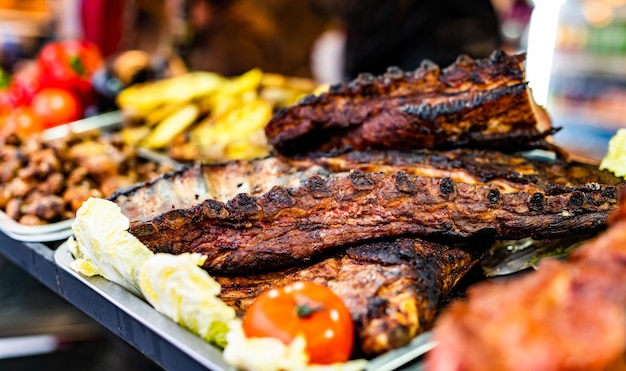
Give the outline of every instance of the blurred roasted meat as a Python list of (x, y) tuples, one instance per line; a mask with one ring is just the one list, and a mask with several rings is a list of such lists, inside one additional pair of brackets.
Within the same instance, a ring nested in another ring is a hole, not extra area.
[(325, 151), (349, 148), (356, 150), (381, 149), (396, 149), (400, 150), (421, 148), (444, 149), (464, 147), (487, 148), (512, 151), (543, 146), (545, 137), (555, 132), (545, 111), (535, 103), (526, 82), (524, 68), (525, 54), (509, 55), (501, 51), (495, 51), (490, 58), (476, 60), (461, 55), (456, 62), (443, 70), (433, 63), (425, 62), (417, 70), (408, 72), (395, 68), (380, 76), (362, 74), (352, 82), (333, 85), (327, 93), (306, 96), (297, 104), (279, 111), (265, 127), (268, 142), (281, 154), (290, 155), (314, 151)]
[(508, 370), (626, 370), (626, 258), (626, 198), (611, 218), (611, 224), (607, 231), (582, 246), (565, 262), (554, 260), (544, 260), (535, 271), (511, 281), (482, 283), (470, 288), (467, 300), (455, 302), (446, 310), (436, 324), (433, 338), (440, 344), (427, 355), (426, 370)]

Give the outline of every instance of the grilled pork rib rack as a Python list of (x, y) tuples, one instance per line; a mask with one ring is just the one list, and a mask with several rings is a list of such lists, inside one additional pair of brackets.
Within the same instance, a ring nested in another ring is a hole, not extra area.
[[(621, 180), (591, 166), (556, 160), (549, 164), (519, 156), (486, 151), (460, 150), (452, 152), (392, 152), (367, 152), (328, 158), (293, 158), (275, 157), (250, 161), (235, 161), (223, 164), (197, 164), (111, 196), (130, 220), (130, 231), (153, 251), (170, 253), (199, 252), (208, 256), (204, 267), (213, 274), (236, 275), (242, 271), (259, 272), (300, 264), (324, 252), (365, 241), (402, 236), (443, 237), (455, 239), (484, 236), (500, 239), (541, 238), (557, 237), (577, 232), (584, 233), (602, 228), (622, 191)], [(490, 166), (495, 168), (489, 181), (485, 181)], [(368, 173), (358, 169), (365, 166)]]
[[(345, 301), (356, 324), (361, 350), (372, 356), (403, 345), (432, 325), (436, 310), (453, 285), (477, 262), (495, 239), (550, 238), (602, 230), (624, 191), (623, 180), (593, 166), (567, 161), (545, 138), (555, 132), (543, 110), (534, 104), (524, 77), (523, 55), (510, 56), (498, 51), (488, 59), (475, 61), (463, 56), (445, 70), (427, 63), (411, 74), (394, 69), (379, 77), (364, 75), (352, 83), (336, 85), (328, 93), (308, 98), (276, 114), (266, 127), (267, 137), (279, 155), (262, 159), (214, 164), (192, 164), (182, 169), (120, 191), (110, 197), (130, 220), (130, 232), (154, 252), (180, 253), (193, 251), (208, 256), (204, 268), (222, 283), (221, 298), (242, 313), (262, 290), (297, 280), (312, 280), (328, 286)], [(555, 149), (537, 157), (512, 152), (532, 148)]]
[[(408, 152), (388, 151), (353, 152), (332, 157), (314, 156), (299, 158), (274, 157), (249, 161), (235, 161), (219, 164), (197, 164), (114, 194), (110, 199), (118, 204), (131, 222), (130, 231), (155, 252), (199, 252), (208, 256), (204, 268), (213, 274), (223, 286), (221, 298), (242, 312), (262, 290), (300, 279), (310, 279), (328, 286), (347, 303), (356, 325), (361, 349), (368, 355), (375, 355), (403, 345), (432, 325), (437, 308), (452, 286), (479, 260), (494, 238), (553, 237), (589, 232), (603, 228), (624, 188), (621, 180), (593, 166), (568, 162), (560, 159), (548, 160), (490, 151), (460, 149), (446, 152), (424, 150)], [(423, 237), (438, 239), (438, 243), (425, 241)]]
[(314, 151), (326, 151), (347, 148), (358, 150), (377, 149), (408, 149), (423, 148), (440, 149), (464, 147), (489, 148), (511, 151), (540, 146), (543, 138), (555, 132), (545, 112), (533, 100), (525, 79), (524, 54), (510, 55), (498, 50), (489, 58), (476, 60), (461, 55), (456, 62), (443, 70), (433, 63), (425, 62), (418, 70), (407, 72), (392, 68), (380, 77), (364, 73), (350, 83), (333, 85), (327, 93), (307, 96), (297, 104), (279, 111), (264, 129), (269, 141), (278, 152), (286, 155)]
[(222, 286), (221, 299), (241, 313), (245, 311), (255, 298), (265, 290), (301, 280), (312, 281), (328, 287), (343, 300), (353, 316), (361, 350), (368, 355), (375, 355), (406, 344), (418, 334), (430, 328), (442, 301), (455, 285), (480, 258), (482, 249), (475, 246), (471, 249), (468, 243), (448, 244), (433, 243), (414, 238), (400, 238), (387, 241), (379, 241), (358, 245), (338, 252), (333, 256), (306, 265), (262, 274), (233, 277), (215, 277)]

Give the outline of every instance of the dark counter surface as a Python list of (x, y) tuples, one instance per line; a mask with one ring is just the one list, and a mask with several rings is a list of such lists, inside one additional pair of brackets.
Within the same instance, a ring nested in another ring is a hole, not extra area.
[(55, 363), (63, 370), (79, 370), (83, 371), (96, 370), (155, 370), (163, 368), (170, 370), (205, 370), (207, 369), (186, 353), (136, 320), (57, 265), (54, 260), (54, 251), (63, 241), (48, 244), (19, 242), (0, 232), (0, 338), (20, 337), (30, 335), (52, 335), (59, 339), (65, 339), (57, 351), (36, 356), (0, 359), (0, 369), (23, 370), (37, 369), (38, 362), (42, 362), (46, 369), (55, 370)]

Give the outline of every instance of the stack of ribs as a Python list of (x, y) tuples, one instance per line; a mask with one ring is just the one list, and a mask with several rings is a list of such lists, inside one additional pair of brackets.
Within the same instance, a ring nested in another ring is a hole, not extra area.
[[(129, 231), (153, 251), (171, 253), (197, 252), (208, 256), (204, 268), (222, 284), (221, 298), (241, 314), (262, 291), (298, 280), (310, 280), (329, 287), (345, 301), (356, 324), (358, 352), (371, 357), (408, 343), (413, 337), (431, 328), (440, 306), (455, 284), (478, 262), (495, 239), (554, 238), (603, 230), (623, 191), (623, 181), (591, 165), (569, 161), (548, 139), (555, 131), (543, 110), (534, 103), (523, 73), (524, 56), (495, 52), (489, 59), (475, 60), (463, 56), (445, 70), (425, 61), (416, 71), (406, 72), (393, 68), (381, 76), (362, 75), (353, 82), (335, 85), (322, 95), (305, 97), (298, 104), (277, 112), (265, 128), (274, 153), (269, 158), (213, 164), (197, 163), (115, 193), (109, 199), (118, 204), (131, 223)], [(540, 148), (546, 153), (534, 157), (523, 151)]]

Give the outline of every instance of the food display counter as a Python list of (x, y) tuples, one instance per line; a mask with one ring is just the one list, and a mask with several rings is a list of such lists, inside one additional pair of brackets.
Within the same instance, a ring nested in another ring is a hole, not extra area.
[[(0, 253), (60, 296), (137, 349), (156, 363), (166, 369), (196, 370), (219, 369), (230, 369), (224, 364), (210, 361), (208, 357), (220, 355), (216, 349), (150, 308), (148, 304), (144, 303), (113, 283), (97, 277), (93, 279), (95, 286), (90, 287), (82, 280), (59, 265), (55, 259), (55, 253), (62, 245), (63, 241), (45, 243), (17, 241), (0, 232)], [(92, 287), (100, 287), (102, 291), (97, 291)]]
[[(256, 274), (272, 273), (258, 281), (271, 287), (318, 277), (349, 306), (346, 317), (369, 331), (357, 327), (362, 354), (383, 354), (356, 366), (376, 371), (419, 369), (445, 347), (446, 336), (437, 337), (437, 348), (429, 332), (439, 309), (455, 297), (450, 292), (502, 240), (501, 251), (523, 250), (536, 241), (558, 241), (570, 235), (585, 237), (603, 227), (623, 190), (623, 180), (581, 159), (565, 156), (546, 139), (557, 132), (545, 111), (534, 104), (524, 77), (524, 56), (495, 51), (488, 59), (475, 61), (463, 56), (446, 69), (426, 64), (411, 75), (393, 68), (379, 77), (364, 75), (349, 84), (337, 84), (318, 95), (313, 86), (254, 70), (230, 79), (208, 73), (195, 73), (128, 88), (120, 100), (135, 108), (99, 117), (95, 128), (68, 124), (69, 134), (45, 131), (38, 160), (57, 155), (59, 166), (47, 165), (46, 181), (56, 175), (69, 187), (52, 191), (75, 214), (56, 212), (51, 218), (27, 212), (40, 208), (8, 203), (0, 217), (0, 253), (67, 301), (166, 370), (234, 370), (228, 347), (235, 348), (253, 361), (269, 359), (229, 338), (224, 354), (197, 328), (233, 320), (241, 302), (256, 298), (268, 288), (258, 284)], [(185, 305), (176, 289), (194, 281), (190, 266), (207, 276), (198, 264), (223, 279), (215, 294), (203, 284), (184, 292), (186, 299), (218, 294), (232, 314), (197, 326), (197, 318), (216, 302)], [(181, 268), (188, 275), (170, 285), (161, 284), (173, 275), (147, 269), (147, 264), (167, 255), (159, 252), (201, 253), (203, 260)], [(434, 103), (424, 103), (418, 91), (416, 103), (407, 104), (409, 97), (392, 95), (406, 85), (422, 87), (425, 83)], [(86, 133), (67, 154), (67, 164), (55, 139), (68, 139)], [(537, 248), (510, 274), (534, 266), (545, 254)], [(350, 125), (356, 126), (349, 134), (318, 144), (319, 130), (329, 130), (329, 138)], [(84, 172), (97, 180), (87, 195), (74, 179)], [(153, 106), (164, 91), (178, 99), (181, 92), (190, 93), (181, 102)], [(26, 173), (21, 156), (13, 156), (13, 173), (39, 174), (41, 166)], [(16, 178), (17, 193), (4, 197), (10, 201), (25, 201), (22, 178)], [(363, 106), (378, 116), (353, 124)], [(440, 142), (444, 152), (436, 146), (416, 153), (414, 145)], [(371, 132), (382, 133), (386, 148), (378, 150)], [(457, 87), (480, 81), (471, 97)], [(31, 177), (29, 191), (36, 191), (41, 178)], [(180, 306), (189, 309), (191, 320), (180, 314)], [(320, 268), (331, 267), (327, 276), (314, 273)], [(441, 124), (442, 132), (423, 129)], [(484, 117), (484, 125), (467, 124)], [(119, 155), (120, 162), (111, 162), (112, 153)], [(175, 310), (163, 310), (162, 301)], [(245, 296), (235, 295), (244, 286)], [(308, 156), (290, 152), (298, 149)]]

